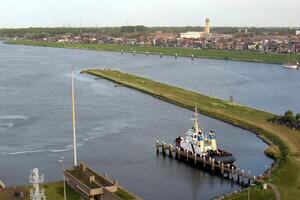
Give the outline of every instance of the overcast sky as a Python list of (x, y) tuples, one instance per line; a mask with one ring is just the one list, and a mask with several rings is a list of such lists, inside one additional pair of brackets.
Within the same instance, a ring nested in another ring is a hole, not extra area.
[(37, 26), (42, 27), (65, 26), (112, 26), (133, 25), (160, 26), (203, 26), (206, 17), (210, 17), (212, 26), (270, 26), (300, 27), (300, 0), (104, 0), (7, 0), (0, 0), (0, 27), (33, 27)]

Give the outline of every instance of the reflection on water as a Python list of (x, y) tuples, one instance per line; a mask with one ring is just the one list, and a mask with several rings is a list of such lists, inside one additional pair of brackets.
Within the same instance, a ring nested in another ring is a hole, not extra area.
[[(180, 162), (156, 155), (154, 146), (157, 139), (173, 142), (175, 137), (185, 132), (191, 125), (192, 112), (188, 110), (161, 101), (152, 97), (124, 87), (114, 87), (113, 83), (85, 75), (79, 75), (75, 76), (78, 134), (78, 157), (98, 172), (106, 172), (116, 178), (126, 187), (146, 199), (209, 199), (217, 195), (238, 189), (238, 186)], [(0, 99), (0, 179), (9, 185), (27, 183), (29, 171), (34, 167), (38, 167), (44, 172), (47, 181), (51, 181), (61, 179), (60, 166), (58, 161), (63, 153), (67, 165), (72, 166), (72, 145), (70, 83), (70, 68), (77, 70), (98, 66), (114, 66), (145, 75), (151, 77), (166, 77), (162, 73), (175, 62), (171, 58), (165, 57), (163, 59), (137, 56), (133, 57), (127, 56), (122, 57), (117, 54), (75, 50), (34, 47), (0, 45), (0, 90), (1, 94)], [(207, 131), (214, 129), (217, 134), (219, 146), (233, 153), (237, 159), (237, 165), (258, 175), (264, 171), (265, 167), (273, 161), (264, 155), (263, 150), (267, 146), (252, 133), (204, 116), (200, 116), (200, 125)], [(166, 82), (171, 80), (178, 81), (182, 75), (179, 70), (176, 77), (173, 72), (167, 77)], [(187, 82), (187, 87), (193, 87), (193, 83)], [(158, 66), (167, 68), (161, 71)], [(191, 67), (197, 63), (190, 63)], [(15, 88), (9, 90), (3, 88)]]

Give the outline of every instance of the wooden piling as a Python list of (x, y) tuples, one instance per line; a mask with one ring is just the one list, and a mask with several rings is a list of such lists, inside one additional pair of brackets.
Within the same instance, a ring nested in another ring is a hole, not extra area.
[(172, 157), (173, 157), (173, 145), (171, 143), (169, 146), (169, 156)]
[(187, 149), (186, 154), (186, 160), (188, 163), (189, 157), (189, 151)]
[(215, 168), (215, 159), (211, 159), (211, 168), (213, 172)]
[(159, 152), (159, 140), (157, 140), (156, 143), (156, 150), (158, 154)]
[(166, 148), (164, 140), (162, 143), (162, 154), (165, 155), (166, 153)]
[(224, 163), (222, 161), (221, 166), (221, 175), (224, 175)]

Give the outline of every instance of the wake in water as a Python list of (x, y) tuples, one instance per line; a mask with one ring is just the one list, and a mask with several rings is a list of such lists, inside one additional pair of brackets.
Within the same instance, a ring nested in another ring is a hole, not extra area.
[(2, 115), (4, 116), (0, 116), (0, 131), (3, 131), (7, 129), (12, 128), (19, 124), (21, 124), (29, 120), (28, 119), (28, 118), (24, 116), (18, 115)]

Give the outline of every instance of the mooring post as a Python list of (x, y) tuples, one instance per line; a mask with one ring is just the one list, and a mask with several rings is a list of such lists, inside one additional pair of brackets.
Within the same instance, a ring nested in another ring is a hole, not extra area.
[(191, 56), (191, 60), (194, 60), (194, 55), (192, 54)]
[(160, 56), (161, 59), (163, 55), (163, 54), (161, 51)]
[(211, 167), (212, 171), (214, 171), (215, 165), (215, 159), (212, 159), (211, 162)]
[(187, 149), (186, 154), (186, 160), (188, 163), (189, 157), (189, 151)]
[(149, 52), (147, 50), (146, 55), (147, 56), (149, 56)]
[(222, 161), (221, 166), (221, 174), (224, 175), (224, 163)]
[(181, 151), (180, 153), (180, 147), (177, 147), (177, 150), (178, 158), (180, 158)]
[(175, 57), (176, 60), (178, 56), (178, 55), (176, 52)]
[(242, 170), (242, 174), (241, 179), (242, 177), (242, 181), (241, 184), (242, 182), (242, 187), (244, 187), (244, 182), (245, 174), (244, 170)]
[(158, 154), (159, 152), (159, 140), (157, 140), (156, 143), (156, 150)]
[(235, 172), (234, 170), (234, 166), (231, 166), (231, 178), (233, 181), (233, 176)]
[(133, 55), (135, 55), (136, 51), (134, 49), (133, 51)]
[(240, 169), (238, 167), (237, 172), (237, 183), (241, 182), (240, 181)]
[(166, 150), (166, 148), (165, 143), (166, 142), (162, 141), (162, 152), (165, 156)]
[(197, 165), (197, 154), (195, 152), (194, 157), (194, 164)]
[(171, 143), (169, 146), (169, 156), (172, 157), (173, 157), (173, 145)]
[(203, 167), (205, 167), (206, 163), (206, 158), (207, 157), (203, 156)]
[(124, 54), (124, 50), (121, 50), (121, 54), (123, 55)]

